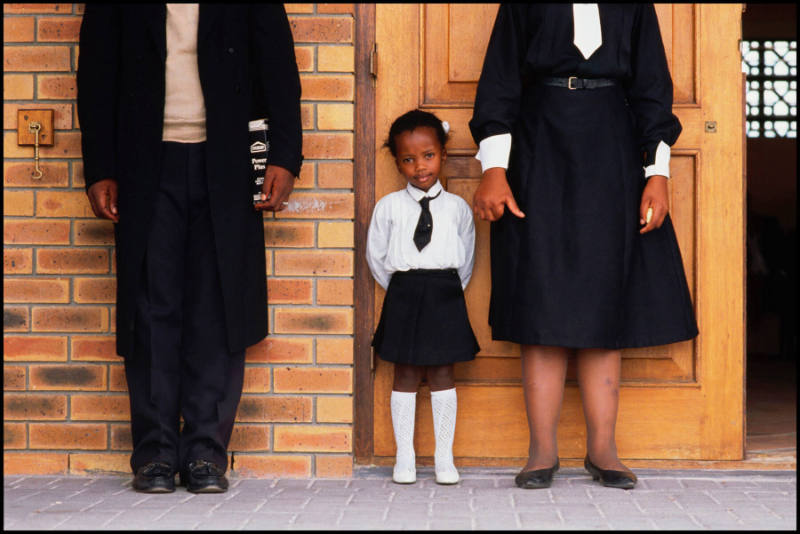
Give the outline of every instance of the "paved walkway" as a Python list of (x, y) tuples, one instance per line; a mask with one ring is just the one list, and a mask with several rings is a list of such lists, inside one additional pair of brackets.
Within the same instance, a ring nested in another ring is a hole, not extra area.
[(636, 470), (640, 482), (633, 491), (603, 488), (579, 468), (562, 468), (550, 490), (524, 490), (514, 487), (512, 470), (462, 468), (462, 481), (456, 486), (436, 486), (431, 468), (419, 468), (417, 484), (404, 486), (391, 483), (389, 468), (361, 468), (352, 479), (266, 480), (231, 478), (231, 489), (223, 495), (193, 495), (180, 486), (174, 494), (150, 495), (131, 491), (129, 476), (4, 476), (4, 529), (61, 530), (205, 529), (386, 530), (409, 529), (446, 530), (537, 530), (541, 529), (728, 530), (796, 530), (796, 472)]

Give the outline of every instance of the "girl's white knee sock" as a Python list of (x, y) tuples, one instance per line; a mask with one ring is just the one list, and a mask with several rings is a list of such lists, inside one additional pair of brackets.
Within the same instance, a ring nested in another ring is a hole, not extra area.
[(391, 394), (391, 405), (392, 421), (397, 449), (395, 465), (393, 471), (393, 481), (397, 483), (412, 483), (416, 481), (415, 454), (413, 443), (414, 433), (416, 398), (416, 392), (402, 392), (393, 390)]
[(456, 388), (431, 392), (431, 399), (435, 437), (435, 466), (436, 482), (442, 484), (454, 484), (458, 482), (459, 475), (453, 461), (453, 446), (457, 409), (457, 403)]

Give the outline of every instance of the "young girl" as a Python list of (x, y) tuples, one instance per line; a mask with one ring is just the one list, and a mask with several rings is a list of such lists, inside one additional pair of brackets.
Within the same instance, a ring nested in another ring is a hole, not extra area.
[(633, 488), (637, 477), (618, 460), (615, 439), (622, 348), (659, 345), (691, 339), (698, 333), (676, 238), (668, 213), (669, 153), (682, 128), (672, 112), (672, 85), (654, 6), (647, 4), (516, 4), (500, 6), (480, 77), (470, 128), (478, 147), (484, 175), (474, 197), (475, 215), (491, 222), (491, 285), (490, 320), (493, 338), (521, 343), (523, 381), (530, 434), (529, 460), (515, 482), (525, 488), (548, 487), (558, 466), (556, 431), (563, 396), (568, 350), (577, 350), (577, 373), (587, 424), (586, 469), (606, 486)]
[(372, 275), (387, 292), (372, 345), (380, 358), (395, 364), (391, 406), (392, 420), (397, 449), (392, 481), (399, 483), (416, 482), (415, 455), (413, 446), (416, 393), (424, 376), (430, 389), (435, 435), (435, 479), (438, 484), (456, 484), (459, 479), (452, 453), (457, 403), (453, 369), (454, 362), (473, 360), (479, 348), (468, 319), (463, 291), (470, 279), (474, 261), (474, 225), (471, 208), (461, 197), (445, 191), (438, 179), (446, 156), (447, 125), (430, 113), (414, 109), (397, 118), (391, 126), (386, 144), (394, 157), (397, 168), (409, 183), (405, 189), (386, 195), (375, 206), (368, 232), (367, 259)]

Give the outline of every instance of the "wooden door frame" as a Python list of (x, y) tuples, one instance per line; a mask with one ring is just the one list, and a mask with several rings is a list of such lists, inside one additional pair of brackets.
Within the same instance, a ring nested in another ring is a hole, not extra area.
[(355, 256), (354, 267), (354, 398), (353, 449), (355, 462), (359, 464), (371, 463), (374, 450), (373, 407), (373, 366), (371, 342), (374, 313), (375, 285), (366, 261), (366, 244), (368, 227), (375, 201), (375, 79), (372, 73), (377, 71), (377, 64), (373, 64), (373, 52), (375, 44), (376, 16), (376, 4), (355, 3), (355, 70), (354, 185), (355, 206), (354, 239)]

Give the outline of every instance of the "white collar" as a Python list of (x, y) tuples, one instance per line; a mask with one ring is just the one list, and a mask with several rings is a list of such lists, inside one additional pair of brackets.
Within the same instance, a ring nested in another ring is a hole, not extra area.
[(422, 198), (426, 196), (431, 197), (435, 196), (444, 189), (438, 179), (426, 192), (414, 186), (409, 182), (406, 188), (409, 194), (415, 201), (419, 202)]

